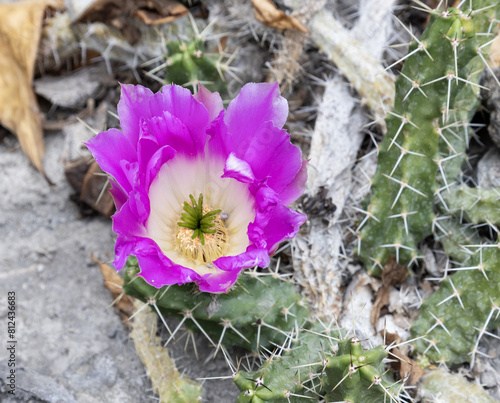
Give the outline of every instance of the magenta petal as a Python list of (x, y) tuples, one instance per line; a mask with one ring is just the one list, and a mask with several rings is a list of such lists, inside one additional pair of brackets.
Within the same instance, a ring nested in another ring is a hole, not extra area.
[(138, 245), (136, 249), (136, 256), (141, 270), (138, 275), (144, 278), (150, 284), (160, 289), (163, 285), (183, 284), (199, 280), (201, 276), (192, 270), (174, 263), (164, 255), (158, 246), (151, 239), (143, 239)]
[(197, 146), (204, 146), (206, 139), (206, 128), (210, 122), (209, 117), (209, 113), (204, 105), (197, 101), (195, 99), (189, 90), (179, 86), (168, 85), (163, 87), (162, 92), (154, 94), (150, 101), (151, 115), (157, 117), (166, 116), (165, 112), (177, 119), (185, 125), (192, 137), (192, 139)]
[(197, 281), (200, 291), (205, 292), (216, 293), (220, 293), (227, 292), (228, 290), (236, 281), (241, 270), (236, 270), (234, 271), (220, 271), (214, 274), (208, 275), (203, 277)]
[(267, 225), (263, 228), (269, 253), (274, 253), (280, 242), (293, 238), (298, 232), (302, 224), (306, 221), (307, 217), (306, 215), (297, 212), (283, 205), (277, 205), (273, 210)]
[(223, 109), (223, 103), (221, 98), (218, 92), (212, 93), (202, 85), (200, 83), (198, 86), (198, 92), (193, 96), (197, 101), (204, 105), (209, 113), (209, 117), (210, 121), (214, 120), (220, 113)]
[(258, 84), (254, 83), (244, 85), (237, 97), (228, 106), (225, 120), (229, 131), (234, 139), (235, 151), (237, 155), (243, 155), (246, 151), (251, 140), (264, 122), (271, 122), (276, 128), (282, 128), (286, 120), (288, 112), (288, 104), (285, 98), (281, 97), (278, 84), (262, 83)]
[(293, 180), (301, 169), (302, 163), (301, 150), (290, 142), (290, 137), (286, 131), (274, 127), (271, 122), (265, 122), (259, 129), (252, 138), (245, 153), (238, 156), (250, 165), (256, 179), (261, 180), (267, 179), (267, 185), (280, 194)]
[(120, 210), (122, 206), (127, 200), (127, 195), (123, 190), (120, 185), (117, 184), (115, 180), (111, 179), (110, 180), (111, 187), (109, 190), (113, 198), (116, 209), (116, 210)]
[(283, 204), (287, 205), (293, 202), (299, 198), (305, 190), (305, 186), (307, 179), (307, 166), (308, 160), (304, 160), (301, 167), (299, 171), (293, 180), (283, 189), (279, 195), (281, 200)]
[(249, 268), (257, 266), (261, 267), (265, 267), (269, 264), (270, 260), (268, 253), (264, 250), (260, 249), (256, 249), (248, 251), (236, 256), (229, 256), (221, 257), (214, 262), (215, 266), (220, 269), (224, 271), (231, 271), (240, 270), (244, 268)]
[(153, 155), (160, 147), (157, 137), (151, 132), (148, 125), (148, 121), (142, 118), (140, 124), (137, 154), (138, 153), (139, 168), (141, 172), (146, 172), (149, 161)]
[(194, 133), (189, 131), (186, 125), (178, 118), (167, 111), (163, 111), (161, 115), (153, 117), (147, 122), (147, 126), (152, 136), (157, 140), (159, 146), (170, 145), (175, 151), (192, 157), (204, 151), (206, 140), (206, 134), (205, 130), (196, 132)]
[(251, 183), (255, 181), (254, 175), (250, 166), (247, 162), (237, 158), (232, 152), (227, 159), (222, 177), (233, 178), (241, 182), (246, 183)]
[(210, 155), (213, 155), (221, 158), (225, 160), (231, 152), (232, 148), (232, 138), (227, 131), (227, 128), (224, 122), (224, 111), (222, 111), (212, 122), (210, 126), (207, 130), (207, 133), (210, 138), (209, 143), (209, 151)]
[(123, 133), (116, 129), (109, 129), (108, 131), (99, 133), (98, 135), (90, 139), (86, 144), (88, 148), (96, 160), (103, 171), (111, 175), (123, 189), (128, 193), (134, 185), (130, 183), (126, 174), (122, 168), (122, 162), (126, 162), (131, 163), (137, 161), (136, 147), (130, 141)]
[(128, 258), (133, 252), (136, 243), (130, 240), (127, 240), (124, 236), (118, 235), (115, 245), (115, 258), (113, 262), (114, 266), (118, 271), (122, 269), (126, 262)]
[(257, 208), (257, 215), (259, 218), (259, 223), (263, 222), (262, 221), (262, 217), (264, 214), (269, 215), (277, 204), (281, 202), (277, 195), (275, 191), (268, 186), (261, 186), (255, 193), (254, 195)]
[(120, 100), (118, 104), (117, 109), (121, 127), (123, 131), (133, 144), (138, 144), (140, 121), (143, 118), (148, 118), (151, 116), (150, 112), (149, 101), (153, 94), (149, 89), (139, 85), (136, 86), (128, 84), (124, 85), (122, 83), (122, 91)]
[(220, 270), (213, 274), (207, 275), (197, 282), (199, 285), (200, 291), (213, 292), (213, 293), (226, 292), (230, 286), (234, 284), (239, 274), (242, 270), (257, 266), (262, 267), (266, 267), (269, 265), (270, 259), (266, 250), (258, 249), (254, 249), (235, 256), (221, 257), (214, 262), (215, 266)]
[(153, 155), (149, 161), (147, 166), (145, 180), (145, 190), (147, 191), (161, 168), (167, 161), (171, 160), (175, 156), (176, 152), (172, 147), (168, 146), (164, 146), (157, 150)]
[(147, 236), (143, 223), (144, 216), (146, 212), (146, 207), (143, 199), (142, 202), (140, 194), (136, 194), (131, 198), (112, 216), (113, 222), (113, 231), (118, 234), (123, 236), (127, 239), (136, 236)]

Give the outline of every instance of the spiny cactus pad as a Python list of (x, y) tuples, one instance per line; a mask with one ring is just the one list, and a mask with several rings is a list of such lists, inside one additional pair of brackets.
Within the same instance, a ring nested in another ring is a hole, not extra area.
[[(485, 244), (466, 247), (465, 251), (469, 253), (469, 259), (462, 263), (448, 269), (450, 273), (457, 271), (451, 276), (444, 276), (439, 289), (430, 298), (426, 299), (421, 307), (419, 317), (412, 327), (413, 336), (422, 338), (413, 342), (418, 354), (423, 354), (435, 362), (441, 362), (453, 365), (471, 361), (473, 363), (478, 351), (479, 340), (484, 336), (487, 331), (496, 328), (500, 325), (500, 250), (498, 245), (489, 245)], [(462, 237), (462, 247), (468, 245)]]
[[(468, 136), (468, 120), (476, 108), (478, 91), (477, 82), (485, 63), (485, 57), (496, 26), (490, 22), (498, 17), (500, 7), (495, 0), (464, 2), (461, 10), (451, 8), (446, 11), (434, 11), (429, 26), (419, 40), (415, 39), (411, 46), (402, 71), (396, 83), (396, 98), (394, 111), (387, 118), (388, 132), (380, 147), (378, 168), (372, 182), (372, 196), (366, 212), (368, 218), (359, 234), (360, 254), (367, 266), (377, 273), (381, 265), (394, 255), (401, 264), (409, 264), (418, 257), (417, 243), (432, 233), (432, 225), (434, 217), (433, 199), (437, 189), (437, 176), (445, 174), (444, 160), (449, 161), (461, 153), (454, 148), (450, 139), (454, 136)], [(450, 183), (456, 178), (450, 178), (443, 181)], [(440, 150), (446, 149), (446, 155), (440, 154)], [(472, 10), (467, 9), (471, 3)]]
[(282, 346), (276, 347), (273, 352), (262, 364), (258, 370), (248, 372), (240, 371), (236, 373), (233, 379), (241, 392), (238, 398), (238, 403), (277, 402), (301, 402), (314, 400), (322, 395), (320, 378), (325, 362), (322, 358), (322, 352), (334, 353), (337, 347), (338, 332), (326, 329), (317, 322), (310, 330), (294, 329)]
[(328, 357), (323, 382), (324, 387), (327, 392), (325, 401), (332, 402), (345, 401), (353, 403), (377, 403), (387, 401), (399, 401), (398, 396), (403, 384), (395, 382), (391, 374), (385, 370), (384, 360), (388, 354), (384, 346), (379, 346), (369, 350), (363, 350), (360, 339), (354, 338), (341, 340), (338, 345), (338, 350), (334, 357)]
[[(310, 314), (303, 299), (295, 290), (293, 284), (270, 275), (264, 276), (248, 272), (240, 276), (235, 287), (225, 294), (200, 293), (193, 284), (168, 286), (158, 289), (150, 285), (140, 276), (136, 276), (140, 271), (135, 257), (131, 257), (127, 263), (123, 289), (125, 293), (149, 303), (159, 314), (181, 318), (186, 327), (203, 333), (215, 347), (220, 344), (238, 346), (258, 352), (261, 346), (269, 347), (271, 342), (280, 343), (284, 341), (288, 332), (304, 323)], [(176, 337), (174, 330), (172, 338)]]
[(276, 403), (297, 402), (307, 402), (324, 399), (330, 402), (375, 403), (387, 401), (398, 402), (402, 384), (395, 382), (391, 374), (385, 370), (384, 359), (388, 354), (383, 345), (370, 350), (364, 350), (356, 337), (340, 339), (342, 331), (329, 329), (317, 322), (308, 329), (302, 329), (291, 333), (288, 342), (277, 348), (269, 358), (256, 371), (246, 372), (241, 371), (235, 374), (234, 381), (241, 391), (238, 399), (238, 403), (249, 403), (272, 402)]

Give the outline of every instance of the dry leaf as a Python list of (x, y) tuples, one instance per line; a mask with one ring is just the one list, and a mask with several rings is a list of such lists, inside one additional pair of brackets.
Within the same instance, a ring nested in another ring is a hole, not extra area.
[(104, 279), (104, 284), (111, 292), (115, 301), (115, 306), (119, 311), (123, 322), (127, 324), (130, 317), (134, 311), (134, 305), (133, 298), (123, 293), (123, 279), (118, 274), (115, 269), (97, 259), (92, 254), (91, 259), (98, 264)]
[(41, 126), (41, 119), (37, 102), (31, 87), (33, 78), (33, 74), (44, 14), (47, 7), (59, 9), (65, 6), (63, 0), (33, 0), (10, 4), (0, 4), (0, 86), (1, 90), (0, 95), (0, 123), (18, 136), (21, 147), (32, 163), (40, 172), (44, 173), (42, 162), (44, 151), (43, 134)]
[(86, 173), (82, 183), (80, 200), (84, 202), (102, 214), (107, 216), (111, 216), (115, 210), (112, 196), (107, 190), (109, 189), (110, 185), (107, 177), (97, 163), (94, 161)]
[[(391, 361), (391, 368), (397, 372), (399, 372), (401, 379), (406, 379), (405, 385), (409, 386), (413, 386), (419, 381), (421, 377), (425, 375), (425, 370), (415, 361), (408, 357), (409, 345), (408, 344), (398, 347), (392, 348), (390, 353), (392, 358), (397, 358), (398, 360)], [(394, 343), (398, 344), (402, 342), (398, 334), (386, 333), (386, 344), (390, 345)]]
[(377, 294), (371, 313), (371, 322), (376, 327), (382, 308), (387, 305), (390, 296), (390, 292), (393, 285), (398, 284), (404, 281), (408, 275), (408, 270), (406, 266), (400, 266), (393, 257), (384, 267), (382, 274), (382, 285)]
[(295, 18), (288, 15), (277, 8), (271, 0), (251, 0), (254, 7), (254, 15), (257, 20), (271, 27), (282, 29), (293, 29), (301, 31), (308, 34), (310, 32), (304, 27), (300, 21)]
[(172, 22), (176, 19), (188, 14), (188, 10), (184, 5), (172, 0), (148, 0), (146, 5), (134, 10), (131, 15), (137, 18), (144, 23), (148, 25), (155, 25)]
[(130, 17), (135, 17), (146, 24), (151, 25), (155, 25), (172, 21), (180, 17), (187, 15), (188, 11), (186, 7), (174, 0), (97, 0), (90, 5), (78, 18), (75, 22), (102, 22), (106, 24), (111, 25), (119, 29), (129, 43), (133, 45), (139, 41), (141, 33), (137, 27), (130, 23)]

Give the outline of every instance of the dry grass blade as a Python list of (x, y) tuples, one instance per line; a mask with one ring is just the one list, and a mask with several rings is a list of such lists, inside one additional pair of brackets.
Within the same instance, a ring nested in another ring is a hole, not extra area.
[(308, 33), (309, 31), (304, 27), (300, 21), (278, 9), (276, 7), (271, 0), (252, 0), (252, 2), (254, 9), (255, 18), (259, 21), (271, 27), (282, 29), (293, 29)]
[(36, 99), (31, 87), (35, 62), (44, 14), (47, 7), (59, 8), (63, 7), (64, 2), (55, 0), (38, 1), (34, 0), (12, 4), (0, 4), (0, 86), (1, 90), (0, 95), (0, 123), (15, 134), (19, 140), (21, 147), (32, 163), (40, 172), (44, 173), (42, 162), (44, 151), (43, 134), (41, 126), (41, 119)]

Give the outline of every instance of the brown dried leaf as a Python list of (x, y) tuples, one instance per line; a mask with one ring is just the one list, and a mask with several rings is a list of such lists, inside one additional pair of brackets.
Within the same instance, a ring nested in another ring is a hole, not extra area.
[[(402, 346), (391, 349), (391, 358), (395, 358), (399, 359), (391, 362), (391, 368), (399, 373), (401, 379), (406, 379), (405, 385), (410, 386), (415, 385), (426, 372), (417, 362), (408, 357), (409, 345), (404, 345)], [(393, 343), (401, 343), (401, 339), (397, 334), (387, 333), (386, 336), (386, 344), (390, 345)]]
[(189, 11), (184, 5), (172, 0), (151, 0), (146, 2), (146, 7), (142, 7), (132, 12), (132, 16), (135, 17), (147, 25), (155, 25), (172, 22), (176, 19), (187, 15)]
[(174, 0), (97, 0), (90, 5), (78, 18), (75, 22), (102, 22), (113, 26), (119, 29), (129, 43), (133, 45), (139, 41), (141, 33), (137, 27), (130, 23), (130, 17), (134, 17), (146, 24), (153, 25), (170, 22), (180, 17), (187, 15), (188, 11), (186, 7)]
[(115, 301), (115, 306), (119, 311), (123, 322), (126, 323), (134, 311), (134, 299), (131, 297), (123, 293), (123, 279), (118, 274), (115, 269), (104, 263), (92, 255), (91, 258), (94, 262), (98, 263), (99, 267), (104, 278), (104, 284), (111, 292)]
[(254, 15), (257, 20), (271, 27), (282, 29), (293, 29), (308, 33), (310, 32), (304, 27), (300, 21), (278, 9), (271, 0), (251, 0), (254, 7)]
[(64, 0), (32, 0), (28, 1), (10, 4), (0, 4), (0, 86), (1, 90), (0, 95), (0, 123), (15, 134), (19, 140), (21, 147), (32, 163), (40, 172), (44, 173), (42, 162), (44, 151), (43, 134), (41, 126), (41, 119), (37, 102), (31, 87), (34, 68), (45, 10), (49, 7), (59, 9), (64, 7)]
[(387, 305), (390, 296), (390, 292), (393, 285), (403, 282), (408, 275), (408, 270), (406, 266), (400, 266), (393, 257), (384, 267), (382, 274), (382, 285), (377, 294), (371, 313), (371, 322), (376, 327), (382, 308)]
[(99, 166), (95, 160), (86, 173), (84, 177), (81, 189), (81, 193), (80, 200), (84, 202), (102, 214), (110, 217), (114, 211), (114, 203), (111, 195), (107, 190), (109, 187), (109, 182), (103, 171)]

